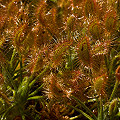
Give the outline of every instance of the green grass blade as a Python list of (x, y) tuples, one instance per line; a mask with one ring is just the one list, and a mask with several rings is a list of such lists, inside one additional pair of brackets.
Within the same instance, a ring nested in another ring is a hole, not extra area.
[(4, 120), (7, 115), (9, 111), (12, 111), (10, 110), (16, 106), (14, 105), (12, 106), (10, 106), (5, 112), (2, 116), (1, 120)]
[(22, 70), (23, 66), (22, 65), (22, 56), (20, 56), (20, 79), (21, 83), (23, 79)]
[(83, 115), (90, 120), (95, 120), (92, 118), (87, 114), (81, 110), (73, 106), (69, 105), (68, 106), (72, 108)]
[(33, 96), (35, 97), (30, 97), (26, 100), (35, 100), (42, 99), (44, 97), (42, 96)]
[(49, 66), (48, 66), (35, 78), (29, 85), (30, 89), (40, 77), (44, 75), (43, 74), (49, 69)]
[(85, 104), (75, 97), (73, 96), (71, 96), (72, 98), (78, 102), (78, 104), (80, 104), (89, 114), (93, 116), (94, 120), (97, 120), (97, 118), (93, 113)]
[(29, 97), (33, 96), (38, 93), (38, 91), (42, 88), (44, 84), (42, 84), (42, 85), (35, 90), (35, 91), (30, 94), (29, 93)]

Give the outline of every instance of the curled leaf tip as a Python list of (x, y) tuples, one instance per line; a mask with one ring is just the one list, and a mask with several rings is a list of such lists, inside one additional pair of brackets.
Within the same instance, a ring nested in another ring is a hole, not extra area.
[(120, 64), (116, 70), (115, 74), (118, 81), (119, 80), (120, 82)]

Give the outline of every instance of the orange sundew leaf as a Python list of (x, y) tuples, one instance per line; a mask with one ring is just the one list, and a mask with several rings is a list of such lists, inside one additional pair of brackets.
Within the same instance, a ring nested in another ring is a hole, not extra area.
[(56, 40), (57, 39), (56, 36), (59, 35), (59, 30), (57, 24), (55, 23), (54, 16), (54, 8), (49, 11), (49, 14), (47, 8), (47, 4), (43, 2), (42, 4), (41, 2), (41, 4), (37, 11), (38, 19), (42, 27), (44, 27), (45, 31), (48, 31), (46, 32)]
[(36, 72), (41, 71), (44, 65), (44, 62), (42, 56), (38, 56), (38, 57), (35, 63), (33, 71)]
[(85, 5), (85, 9), (84, 10), (86, 17), (90, 17), (88, 16), (95, 14), (96, 10), (96, 0), (86, 0)]
[(71, 15), (67, 20), (67, 27), (69, 31), (70, 29), (70, 31), (74, 29), (75, 20), (75, 16), (73, 15)]
[[(94, 71), (96, 75), (99, 71), (100, 74), (100, 69), (103, 69), (103, 68), (104, 63), (103, 65), (104, 58), (104, 54), (96, 54), (98, 55), (93, 55), (92, 58), (92, 65), (93, 73)], [(101, 68), (101, 67), (102, 67), (102, 68)]]
[(4, 78), (2, 74), (0, 74), (0, 85), (4, 83)]
[(27, 24), (25, 24), (21, 26), (18, 30), (19, 31), (16, 31), (13, 43), (14, 43), (14, 45), (18, 50), (20, 53), (22, 49), (21, 47), (23, 47), (22, 44), (24, 36), (24, 31), (26, 27)]
[(118, 81), (120, 81), (120, 66), (118, 66), (118, 68), (116, 70), (115, 74)]
[(106, 3), (101, 1), (102, 2), (98, 2), (98, 4), (96, 8), (96, 15), (98, 19), (103, 21), (105, 13), (106, 13), (107, 9), (107, 4)]
[(34, 35), (32, 31), (30, 31), (26, 36), (23, 42), (23, 45), (26, 50), (28, 49), (32, 49), (34, 45)]
[(40, 48), (44, 46), (45, 45), (49, 44), (50, 40), (52, 39), (50, 35), (49, 34), (49, 33), (44, 27), (40, 26), (39, 28), (35, 42), (36, 46)]
[(93, 55), (98, 54), (105, 54), (103, 55), (107, 54), (108, 51), (111, 43), (111, 40), (105, 40), (107, 41), (102, 40), (104, 41), (101, 40), (101, 42), (97, 41), (99, 42), (93, 47), (92, 51)]
[(75, 17), (79, 18), (83, 17), (83, 8), (81, 7), (74, 7), (73, 12)]
[(11, 0), (8, 5), (7, 7), (8, 9), (8, 15), (12, 15), (18, 12), (18, 7), (16, 6), (16, 2), (20, 1), (18, 0)]
[(87, 98), (85, 90), (89, 85), (90, 87), (91, 82), (89, 78), (88, 77), (83, 75), (84, 74), (79, 74), (79, 75), (75, 80), (73, 79), (70, 88), (71, 86), (72, 91), (72, 95), (76, 96), (78, 98), (83, 101), (85, 101)]
[(93, 75), (96, 76), (100, 75), (104, 72), (106, 72), (105, 61), (104, 62), (104, 57), (107, 53), (109, 49), (110, 43), (110, 41), (105, 41), (100, 43), (99, 43), (95, 45), (91, 52), (92, 52), (91, 65), (92, 65)]
[(53, 57), (52, 58), (53, 62), (53, 66), (56, 66), (60, 64), (63, 59), (62, 58), (64, 54), (69, 47), (72, 43), (73, 42), (68, 41), (70, 42), (66, 41), (65, 42), (58, 44), (55, 49), (53, 53)]
[[(63, 2), (61, 6), (63, 9), (63, 13), (65, 18), (70, 17), (68, 16), (72, 14), (72, 9), (71, 11), (72, 7), (72, 1), (70, 0), (65, 1), (67, 0), (63, 0)], [(69, 14), (68, 15), (68, 13), (69, 13)]]
[(116, 26), (116, 19), (117, 21), (116, 16), (117, 16), (115, 11), (113, 10), (109, 11), (105, 14), (105, 21), (104, 19), (105, 23), (105, 26), (107, 30), (107, 31), (111, 32), (115, 30)]
[(18, 26), (20, 26), (22, 24), (26, 23), (27, 20), (28, 22), (29, 18), (28, 13), (26, 11), (26, 9), (25, 11), (22, 7), (18, 12), (16, 16), (17, 22), (18, 22)]
[(79, 42), (81, 43), (78, 43), (78, 49), (77, 53), (78, 51), (78, 55), (79, 59), (84, 63), (82, 64), (89, 65), (91, 64), (91, 55), (90, 46), (89, 39), (86, 37), (84, 38)]
[(6, 25), (7, 20), (7, 16), (4, 14), (3, 13), (4, 16), (1, 15), (0, 18), (0, 30), (3, 30)]
[(92, 21), (94, 22), (91, 22), (88, 29), (91, 34), (93, 37), (93, 38), (97, 40), (101, 38), (104, 31), (103, 30), (101, 26), (100, 28), (101, 25), (96, 21)]
[(117, 113), (118, 107), (118, 103), (119, 105), (118, 101), (120, 101), (116, 98), (114, 99), (110, 102), (109, 109), (109, 115), (112, 116)]
[(85, 1), (83, 0), (71, 0), (73, 1), (73, 5), (75, 6), (79, 6), (77, 5), (81, 4), (81, 2)]
[(62, 27), (63, 25), (64, 20), (63, 22), (64, 17), (62, 16), (64, 16), (63, 13), (64, 12), (62, 7), (57, 7), (57, 8), (53, 10), (55, 10), (54, 13), (55, 11), (54, 20), (58, 27)]
[(107, 78), (106, 74), (102, 74), (104, 75), (99, 76), (94, 79), (94, 87), (96, 92), (99, 96), (104, 97), (106, 92), (105, 89)]
[(40, 6), (38, 7), (36, 15), (38, 15), (38, 18), (41, 24), (44, 24), (42, 25), (46, 26), (46, 24), (44, 20), (46, 15), (47, 9), (47, 3), (46, 5), (45, 1), (41, 1), (40, 4)]
[(0, 50), (0, 63), (5, 63), (6, 61), (4, 57), (2, 52)]
[(63, 88), (61, 86), (58, 82), (58, 79), (55, 75), (51, 74), (48, 79), (50, 83), (48, 87), (49, 87), (49, 93), (52, 95), (50, 96), (61, 97), (65, 94), (64, 93)]

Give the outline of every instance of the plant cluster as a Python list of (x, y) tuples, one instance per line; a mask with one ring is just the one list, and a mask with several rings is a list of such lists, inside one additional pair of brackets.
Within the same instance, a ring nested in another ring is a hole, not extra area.
[(120, 0), (47, 0), (2, 0), (0, 4), (0, 47), (0, 119), (3, 120), (75, 120), (73, 119), (84, 120), (88, 119), (91, 120), (119, 120), (120, 118), (120, 75)]

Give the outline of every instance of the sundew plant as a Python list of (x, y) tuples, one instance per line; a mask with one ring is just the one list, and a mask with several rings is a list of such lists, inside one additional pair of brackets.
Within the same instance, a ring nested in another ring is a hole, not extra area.
[(0, 0), (0, 119), (3, 120), (120, 120), (120, 44), (120, 0)]

